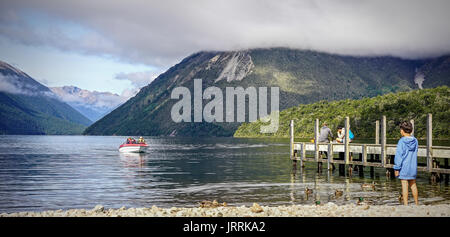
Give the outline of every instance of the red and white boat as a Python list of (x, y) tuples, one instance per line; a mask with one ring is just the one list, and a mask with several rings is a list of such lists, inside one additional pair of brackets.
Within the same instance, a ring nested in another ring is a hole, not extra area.
[(139, 143), (141, 144), (122, 144), (119, 148), (119, 152), (136, 153), (143, 153), (147, 151), (148, 147), (148, 145), (144, 143)]

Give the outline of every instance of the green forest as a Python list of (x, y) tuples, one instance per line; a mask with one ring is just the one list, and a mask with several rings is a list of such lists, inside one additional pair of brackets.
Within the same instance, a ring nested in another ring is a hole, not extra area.
[(416, 90), (405, 92), (391, 93), (371, 98), (366, 98), (355, 100), (350, 99), (335, 101), (321, 101), (311, 104), (303, 104), (281, 111), (280, 116), (279, 128), (277, 132), (272, 134), (264, 134), (260, 133), (260, 126), (264, 124), (260, 120), (250, 123), (244, 123), (237, 130), (234, 135), (236, 137), (288, 137), (290, 120), (294, 120), (295, 136), (299, 138), (312, 138), (314, 133), (314, 122), (317, 117), (321, 123), (326, 121), (334, 133), (339, 125), (344, 125), (345, 116), (349, 116), (351, 129), (357, 138), (373, 138), (375, 135), (375, 120), (381, 120), (381, 115), (385, 115), (387, 119), (387, 138), (397, 138), (400, 136), (398, 126), (401, 121), (414, 119), (415, 127), (414, 135), (418, 138), (425, 138), (426, 134), (426, 128), (427, 114), (431, 113), (433, 117), (433, 138), (438, 139), (450, 139), (450, 87), (443, 86), (430, 89)]

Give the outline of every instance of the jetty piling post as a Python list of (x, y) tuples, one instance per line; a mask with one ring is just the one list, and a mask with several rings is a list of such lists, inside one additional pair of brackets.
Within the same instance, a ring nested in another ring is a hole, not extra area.
[(411, 118), (410, 122), (412, 125), (412, 129), (411, 136), (414, 136), (415, 128), (414, 120), (412, 119)]
[(303, 162), (305, 161), (306, 157), (306, 144), (307, 143), (303, 142), (301, 144), (301, 151), (300, 160), (301, 168), (305, 167), (304, 166), (304, 163)]
[(380, 121), (378, 120), (376, 120), (375, 125), (375, 144), (380, 144)]
[(385, 167), (386, 165), (386, 116), (383, 115), (382, 117), (381, 126), (381, 158), (380, 156), (382, 167)]
[[(380, 144), (380, 122), (381, 121), (377, 120), (375, 122), (375, 144)], [(379, 156), (376, 154), (372, 154), (370, 155), (371, 159), (370, 162), (374, 162), (379, 159)], [(370, 176), (373, 177), (374, 177), (374, 166), (370, 166)]]
[(358, 168), (358, 173), (360, 177), (364, 177), (364, 167), (361, 165), (359, 165)]
[(345, 164), (349, 164), (349, 117), (346, 117), (345, 120), (345, 131), (344, 148), (344, 154)]
[[(364, 166), (367, 164), (363, 162), (363, 156), (364, 150), (363, 152), (363, 148), (361, 145), (361, 153), (358, 154), (358, 161), (362, 162), (361, 163), (361, 165), (356, 165), (355, 168), (359, 173), (360, 176), (363, 176), (364, 168)], [(367, 161), (367, 158), (366, 159)]]
[(350, 124), (350, 120), (348, 116), (346, 116), (345, 119), (345, 130), (344, 149), (344, 156), (345, 164), (348, 165), (348, 170), (350, 177), (352, 174), (352, 164), (351, 166), (350, 161), (349, 142), (349, 136)]
[[(387, 171), (387, 177), (393, 179), (395, 178), (395, 173), (393, 168), (388, 168), (386, 169)], [(395, 155), (389, 155), (387, 159), (387, 164), (394, 164)]]
[[(447, 170), (449, 167), (448, 162), (448, 158), (446, 159), (444, 159), (444, 165)], [(448, 184), (449, 182), (449, 174), (445, 174), (444, 178), (445, 176), (445, 184)]]
[(296, 161), (297, 162), (294, 156), (294, 120), (290, 120), (290, 155), (292, 162), (293, 160), (293, 165), (296, 165)]
[(345, 176), (345, 164), (339, 164), (339, 175), (341, 176)]
[(364, 168), (367, 164), (367, 148), (366, 144), (363, 144), (362, 147), (362, 164), (359, 168), (359, 174), (360, 176), (364, 176)]
[(426, 129), (427, 129), (426, 135), (427, 133), (427, 142), (426, 146), (427, 160), (427, 166), (428, 172), (431, 172), (431, 179), (432, 183), (436, 183), (437, 179), (437, 175), (436, 172), (432, 172), (433, 168), (435, 168), (435, 163), (433, 159), (432, 144), (432, 115), (433, 114), (429, 113), (427, 115), (427, 125)]
[(333, 170), (332, 166), (333, 158), (333, 144), (331, 143), (328, 144), (327, 157), (327, 167), (328, 171), (332, 171)]
[(319, 119), (315, 119), (314, 136), (314, 152), (315, 161), (318, 162), (319, 160), (319, 151), (318, 147), (319, 131)]
[[(381, 121), (377, 120), (375, 122), (375, 144), (380, 144), (380, 122)], [(372, 162), (380, 160), (379, 159), (379, 155), (377, 154), (373, 154), (371, 155), (372, 159)]]
[(319, 119), (315, 119), (314, 136), (314, 152), (315, 160), (317, 163), (317, 167), (319, 172), (320, 172), (322, 167), (320, 155), (319, 148)]
[(433, 160), (432, 155), (432, 133), (432, 116), (433, 115), (429, 114), (427, 116), (427, 128), (426, 126), (427, 132), (427, 147), (426, 151), (427, 155), (427, 168), (429, 172), (431, 172), (433, 167), (432, 165)]

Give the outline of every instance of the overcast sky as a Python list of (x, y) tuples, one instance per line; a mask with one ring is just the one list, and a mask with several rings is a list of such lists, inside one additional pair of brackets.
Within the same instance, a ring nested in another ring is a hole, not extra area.
[(218, 1), (208, 0), (194, 1), (110, 1), (106, 0), (72, 1), (18, 0), (10, 1), (1, 0), (0, 5), (0, 59), (17, 66), (48, 86), (75, 85), (85, 89), (126, 93), (142, 86), (188, 55), (201, 50), (232, 50), (252, 48), (281, 46), (350, 55), (390, 55), (408, 58), (432, 57), (450, 53), (450, 1), (442, 0), (413, 1), (353, 0), (290, 1), (260, 0)]

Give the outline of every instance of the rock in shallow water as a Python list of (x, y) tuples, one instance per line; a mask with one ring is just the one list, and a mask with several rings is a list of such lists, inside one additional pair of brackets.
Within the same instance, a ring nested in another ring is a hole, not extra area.
[(98, 205), (94, 207), (93, 211), (99, 213), (99, 212), (103, 212), (104, 211), (104, 207), (102, 205)]
[(253, 203), (253, 206), (250, 208), (251, 212), (255, 213), (259, 213), (264, 211), (263, 210), (262, 207), (258, 204), (257, 203)]

